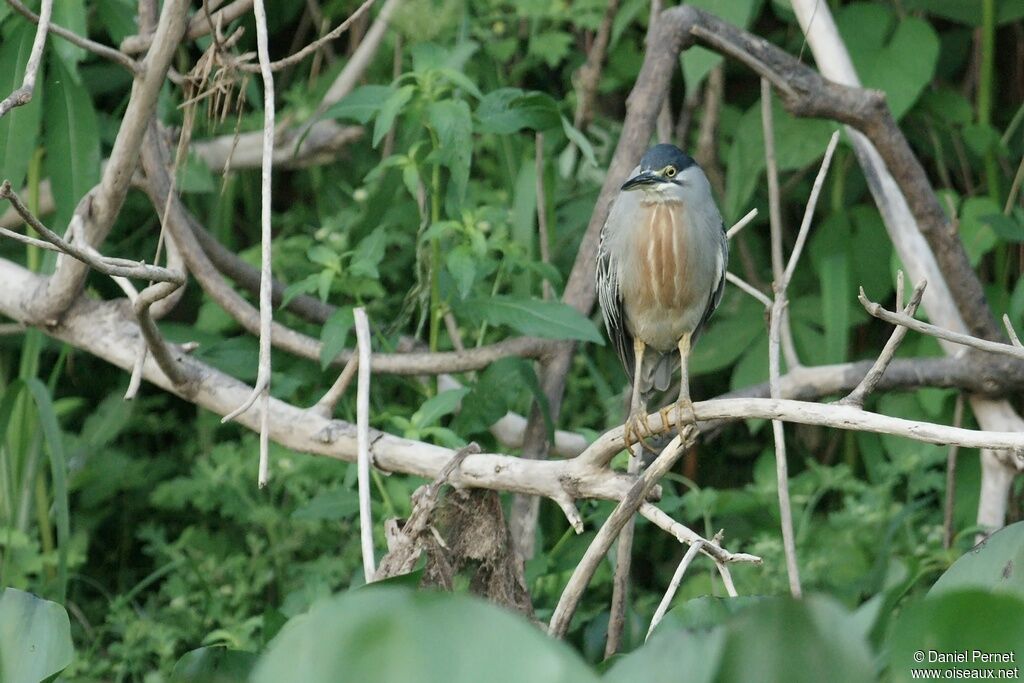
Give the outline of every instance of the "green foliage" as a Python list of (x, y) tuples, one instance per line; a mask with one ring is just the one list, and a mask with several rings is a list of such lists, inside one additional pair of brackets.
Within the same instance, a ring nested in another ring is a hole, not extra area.
[(0, 679), (6, 683), (37, 683), (63, 670), (71, 661), (74, 654), (68, 616), (63, 606), (13, 588), (5, 588), (0, 594)]
[[(593, 680), (603, 653), (612, 585), (612, 563), (602, 564), (586, 592), (565, 648), (524, 622), (467, 598), (362, 589), (354, 467), (272, 447), (270, 487), (255, 488), (255, 437), (146, 384), (132, 404), (121, 401), (127, 378), (100, 361), (32, 332), (0, 336), (0, 585), (58, 600), (68, 609), (30, 597), (28, 604), (64, 619), (46, 637), (72, 638), (77, 648), (47, 670), (71, 681), (244, 680), (256, 656), (265, 680), (299, 679), (295, 653), (313, 652), (300, 665), (329, 667), (327, 679), (382, 680), (395, 671), (415, 680)], [(649, 1), (622, 0), (612, 24), (592, 122), (575, 128), (577, 74), (608, 7), (605, 0), (532, 0), (528, 2), (425, 0), (401, 7), (361, 85), (321, 116), (365, 129), (332, 163), (274, 172), (274, 269), (288, 303), (303, 293), (338, 307), (321, 325), (278, 308), (274, 318), (322, 342), (318, 364), (274, 352), (273, 393), (298, 405), (313, 405), (336, 378), (342, 350), (354, 348), (352, 308), (368, 309), (377, 352), (407, 350), (410, 338), (435, 352), (480, 346), (520, 335), (579, 341), (557, 426), (592, 438), (623, 420), (625, 376), (598, 323), (560, 301), (620, 133), (627, 97), (643, 63)], [(764, 566), (732, 569), (744, 599), (728, 601), (708, 564), (698, 558), (649, 644), (642, 639), (683, 549), (643, 519), (637, 523), (634, 582), (621, 655), (605, 666), (608, 680), (827, 680), (907, 679), (916, 649), (1017, 648), (1022, 534), (1018, 523), (973, 551), (980, 471), (976, 451), (963, 450), (957, 464), (951, 547), (944, 547), (945, 449), (876, 435), (787, 426), (798, 553), (807, 601), (789, 602), (778, 515), (774, 461), (764, 420), (727, 425), (663, 482), (662, 509), (709, 537), (724, 527), (728, 546), (763, 556)], [(1024, 329), (1024, 207), (1009, 192), (1024, 149), (1024, 108), (1010, 79), (1023, 0), (994, 0), (995, 48), (974, 39), (984, 4), (973, 0), (842, 1), (829, 3), (863, 83), (882, 90), (958, 230), (994, 313)], [(898, 261), (854, 155), (844, 139), (835, 156), (789, 296), (795, 347), (804, 365), (873, 359), (891, 331), (856, 304), (857, 288), (890, 307)], [(133, 79), (123, 69), (50, 35), (32, 102), (0, 118), (0, 168), (32, 205), (49, 182), (56, 208), (43, 221), (60, 233), (110, 153)], [(551, 437), (556, 425), (533, 361), (509, 357), (457, 378), (463, 388), (375, 372), (371, 413), (374, 428), (455, 448), (475, 439), (487, 451), (505, 451), (489, 428), (509, 411), (527, 415), (536, 401)], [(760, 217), (733, 241), (730, 268), (766, 292), (772, 281), (759, 78), (738, 62), (695, 47), (687, 51), (668, 97), (674, 113), (720, 64), (726, 85), (711, 141), (725, 183), (715, 189), (728, 223), (756, 207)], [(691, 359), (692, 394), (699, 399), (767, 381), (767, 322), (760, 303), (731, 287)], [(187, 206), (224, 245), (258, 265), (259, 171), (213, 169), (191, 154), (177, 172)], [(172, 342), (199, 342), (194, 357), (246, 382), (256, 378), (256, 340), (195, 286), (160, 326)], [(535, 555), (525, 569), (538, 620), (546, 620), (611, 503), (579, 501), (587, 531), (577, 537), (555, 505), (541, 504)], [(835, 122), (792, 117), (775, 97), (773, 110), (787, 252), (801, 220), (812, 181)], [(280, 125), (305, 125), (349, 54), (345, 37), (316, 59), (277, 73)], [(786, 0), (703, 0), (695, 2), (811, 63), (810, 50)], [(55, 2), (54, 22), (113, 46), (138, 31), (134, 0)], [(143, 193), (131, 192), (103, 252), (127, 258), (153, 258), (159, 223)], [(224, 121), (208, 100), (199, 100), (194, 140), (257, 130), (263, 114), (258, 79), (251, 79)], [(36, 28), (0, 2), (0, 97), (19, 87)], [(954, 391), (930, 389), (872, 397), (867, 408), (906, 418), (952, 422)], [(373, 480), (373, 520), (405, 517), (420, 478), (395, 474)], [(305, 38), (302, 2), (272, 6), (271, 43), (277, 57)], [(181, 90), (167, 86), (156, 114), (172, 132), (183, 123)], [(0, 255), (41, 271), (50, 266), (37, 250), (2, 240)], [(682, 146), (694, 153), (710, 108), (699, 98)], [(938, 344), (911, 333), (899, 351), (902, 358), (938, 355)], [(322, 2), (323, 17), (333, 27), (348, 17), (359, 2)], [(106, 278), (91, 276), (88, 293), (110, 299), (122, 295)], [(223, 28), (244, 28), (237, 50), (255, 49), (250, 16)], [(993, 48), (997, 76), (985, 81), (975, 63)], [(174, 65), (183, 73), (201, 46), (182, 45)], [(348, 390), (335, 415), (354, 420), (354, 391)], [(1023, 515), (1019, 484), (1008, 502), (1011, 520)], [(541, 244), (537, 207), (546, 210), (547, 244)]]
[(317, 604), (309, 613), (287, 623), (254, 670), (253, 683), (301, 680), (316, 683), (344, 680), (413, 680), (425, 682), (486, 681), (517, 683), (521, 681), (580, 683), (597, 679), (568, 647), (549, 638), (524, 620), (489, 604), (463, 596), (415, 592), (409, 589), (376, 587), (348, 593)]

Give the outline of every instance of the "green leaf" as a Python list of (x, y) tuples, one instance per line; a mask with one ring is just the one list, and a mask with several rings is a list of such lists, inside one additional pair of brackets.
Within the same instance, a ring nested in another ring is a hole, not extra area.
[(168, 683), (245, 683), (257, 660), (257, 655), (251, 652), (230, 649), (220, 646), (196, 648), (182, 656), (176, 663), (168, 679)]
[(937, 596), (959, 590), (976, 589), (994, 593), (1011, 593), (1024, 600), (1024, 522), (1017, 522), (996, 532), (957, 560), (938, 580), (929, 591), (928, 596)]
[(490, 133), (505, 135), (517, 132), (525, 128), (541, 131), (560, 126), (561, 120), (557, 103), (547, 94), (536, 92), (525, 92), (516, 88), (502, 88), (489, 93), (481, 99), (476, 110), (477, 130), (482, 133)]
[(966, 200), (960, 210), (960, 236), (972, 266), (977, 266), (983, 256), (990, 252), (1000, 241), (992, 225), (992, 217), (1002, 218), (1001, 208), (989, 197), (973, 197)]
[(96, 14), (107, 33), (111, 37), (114, 44), (120, 44), (127, 36), (135, 34), (138, 30), (135, 21), (137, 5), (129, 0), (96, 0)]
[(847, 359), (847, 337), (852, 318), (853, 294), (854, 290), (851, 275), (850, 250), (850, 224), (845, 214), (834, 214), (827, 218), (812, 238), (809, 251), (821, 288), (820, 318), (825, 334), (824, 360), (828, 363), (841, 363)]
[(439, 148), (434, 151), (438, 160), (450, 170), (450, 184), (447, 197), (453, 200), (455, 204), (450, 201), (446, 204), (450, 216), (457, 214), (453, 210), (464, 201), (470, 172), (472, 153), (472, 136), (473, 128), (472, 117), (468, 104), (461, 100), (445, 100), (431, 103), (427, 109), (427, 121), (438, 137)]
[[(956, 590), (931, 597), (905, 608), (895, 625), (889, 642), (889, 679), (895, 683), (914, 680), (913, 670), (923, 668), (938, 669), (938, 678), (951, 679), (983, 678), (987, 674), (994, 674), (993, 678), (1016, 678), (1002, 674), (997, 670), (1016, 669), (1024, 656), (1024, 600), (1012, 595), (990, 593), (986, 590)], [(975, 650), (1014, 658), (1011, 662), (980, 661), (974, 654)], [(957, 662), (951, 658), (961, 652), (965, 661)], [(939, 653), (947, 655), (948, 662), (939, 661)], [(960, 675), (945, 675), (949, 672)]]
[(415, 86), (408, 85), (391, 92), (380, 106), (375, 123), (372, 144), (375, 148), (392, 127), (397, 116), (409, 101), (415, 91)]
[(221, 371), (243, 381), (252, 381), (256, 378), (258, 362), (258, 343), (252, 336), (242, 335), (200, 347), (195, 353), (197, 357)]
[(339, 681), (415, 681), (419, 683), (523, 683), (596, 683), (597, 678), (568, 646), (548, 637), (528, 621), (495, 606), (464, 595), (412, 591), (406, 588), (373, 586), (318, 602), (310, 612), (291, 619), (262, 656), (252, 676), (253, 683), (278, 683), (282, 681), (302, 681), (306, 683), (335, 683)]
[(745, 296), (737, 312), (727, 317), (716, 317), (703, 333), (693, 349), (689, 367), (691, 376), (717, 371), (733, 364), (765, 329), (763, 308), (751, 299), (749, 304)]
[(908, 111), (931, 80), (939, 57), (939, 38), (928, 23), (916, 17), (908, 16), (896, 23), (895, 31), (889, 31), (896, 19), (891, 10), (882, 4), (855, 3), (844, 7), (836, 14), (836, 24), (850, 51), (851, 58), (864, 86), (884, 90), (894, 117), (898, 120)]
[[(904, 11), (923, 11), (939, 17), (970, 26), (981, 27), (983, 22), (982, 2), (975, 0), (905, 0), (902, 5)], [(1000, 25), (1014, 21), (1024, 16), (1024, 0), (997, 0), (996, 5), (996, 22)]]
[(351, 120), (364, 125), (374, 118), (388, 99), (395, 91), (392, 87), (380, 85), (366, 85), (355, 89), (347, 96), (330, 107), (323, 115), (327, 118)]
[(824, 596), (810, 596), (801, 601), (788, 598), (769, 598), (760, 601), (734, 618), (728, 626), (728, 639), (721, 661), (721, 668), (716, 680), (725, 683), (747, 683), (751, 681), (785, 681), (789, 683), (818, 683), (825, 680), (846, 683), (876, 681), (871, 653), (864, 638), (853, 625), (853, 617), (832, 599)]
[(562, 119), (563, 130), (569, 140), (578, 147), (587, 162), (591, 165), (596, 167), (597, 163), (593, 148), (590, 142), (584, 133), (571, 124), (569, 120), (563, 116)]
[(685, 682), (690, 683), (711, 683), (717, 671), (726, 640), (724, 628), (707, 631), (689, 631), (660, 629), (650, 640), (640, 648), (617, 660), (601, 679), (609, 683), (635, 683), (639, 681), (670, 681), (681, 680), (680, 672), (685, 670)]
[[(54, 3), (52, 14), (52, 22), (82, 36), (87, 34), (87, 28), (85, 4), (83, 0), (63, 0)], [(74, 70), (79, 62), (83, 60), (87, 54), (85, 49), (74, 45), (66, 40), (58, 39), (52, 41), (52, 45), (61, 59), (69, 69)], [(78, 80), (78, 74), (74, 73), (73, 79)]]
[(482, 97), (482, 93), (473, 81), (463, 73), (453, 68), (447, 67), (441, 67), (435, 71), (453, 85), (472, 95), (478, 99)]
[(378, 268), (384, 258), (388, 244), (393, 241), (393, 237), (385, 227), (378, 227), (360, 241), (353, 252), (349, 267), (351, 275), (367, 277), (375, 280), (380, 278), (380, 274)]
[(357, 490), (345, 488), (340, 488), (318, 494), (307, 503), (293, 512), (291, 516), (292, 520), (339, 520), (352, 518), (358, 512), (359, 506)]
[(354, 326), (353, 307), (343, 307), (334, 312), (323, 325), (320, 336), (320, 340), (322, 344), (320, 355), (320, 362), (322, 371), (328, 367), (345, 347), (349, 333)]
[(549, 67), (554, 68), (564, 59), (568, 56), (573, 40), (573, 36), (565, 31), (555, 30), (535, 32), (531, 35), (528, 46), (528, 54), (538, 57), (544, 61)]
[(472, 248), (466, 245), (459, 245), (450, 251), (446, 257), (446, 264), (449, 272), (454, 280), (460, 297), (464, 299), (471, 293), (476, 276), (476, 268), (477, 258), (474, 254)]
[(67, 561), (70, 539), (70, 527), (69, 500), (67, 478), (67, 460), (65, 456), (63, 435), (60, 430), (49, 389), (37, 378), (30, 377), (24, 380), (25, 387), (34, 400), (40, 425), (46, 443), (51, 472), (51, 479), (53, 490), (53, 505), (56, 522), (58, 541), (58, 567), (59, 599), (64, 602), (67, 584)]
[[(16, 192), (24, 185), (29, 162), (39, 141), (39, 127), (42, 110), (41, 105), (44, 95), (45, 76), (41, 72), (37, 77), (33, 99), (27, 104), (10, 110), (0, 121), (0, 175), (9, 180)], [(0, 43), (0, 93), (5, 97), (21, 86), (35, 33), (35, 26), (28, 22), (18, 21), (12, 30), (6, 31)]]
[[(759, 11), (762, 0), (691, 0), (688, 4), (707, 11), (736, 26), (748, 28), (753, 18)], [(682, 68), (687, 87), (696, 89), (711, 70), (724, 60), (720, 54), (696, 45), (681, 54)]]
[(569, 305), (558, 302), (500, 296), (490, 298), (469, 300), (459, 305), (459, 311), (480, 321), (484, 321), (494, 325), (505, 325), (524, 335), (556, 339), (571, 339), (604, 344), (603, 337), (591, 320)]
[(462, 399), (470, 392), (470, 388), (462, 387), (441, 392), (425, 401), (413, 415), (411, 421), (416, 427), (421, 428), (436, 424), (441, 418), (457, 410)]
[(70, 631), (70, 622), (66, 611), (62, 605), (13, 588), (5, 588), (0, 596), (0, 681), (7, 683), (37, 683), (59, 673), (71, 663), (74, 654)]

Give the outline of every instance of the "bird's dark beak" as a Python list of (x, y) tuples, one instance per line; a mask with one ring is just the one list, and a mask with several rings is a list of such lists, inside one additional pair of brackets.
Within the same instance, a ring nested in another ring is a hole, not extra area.
[(662, 177), (651, 171), (645, 171), (629, 179), (619, 188), (624, 191), (640, 186), (657, 184), (663, 182)]

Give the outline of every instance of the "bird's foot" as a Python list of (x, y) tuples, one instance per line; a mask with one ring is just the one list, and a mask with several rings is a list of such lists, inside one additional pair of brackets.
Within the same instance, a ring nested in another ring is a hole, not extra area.
[(693, 407), (692, 401), (688, 399), (680, 399), (676, 403), (666, 406), (659, 411), (661, 418), (663, 428), (667, 429), (670, 422), (669, 417), (670, 412), (675, 409), (675, 427), (680, 435), (684, 428), (696, 424), (696, 418)]
[(630, 414), (624, 426), (624, 436), (626, 449), (632, 454), (632, 447), (637, 443), (639, 443), (649, 450), (655, 450), (645, 441), (645, 437), (652, 437), (652, 431), (648, 423), (646, 413), (642, 411)]

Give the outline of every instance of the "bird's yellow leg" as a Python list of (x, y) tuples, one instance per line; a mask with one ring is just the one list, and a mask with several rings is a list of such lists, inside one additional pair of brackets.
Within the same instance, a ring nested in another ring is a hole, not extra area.
[(640, 380), (644, 354), (646, 346), (640, 339), (634, 339), (634, 354), (635, 358), (630, 413), (624, 427), (624, 436), (626, 449), (632, 453), (632, 446), (638, 442), (648, 449), (653, 451), (643, 438), (652, 434), (647, 421), (646, 403), (640, 389)]
[(663, 426), (668, 425), (668, 411), (674, 408), (676, 412), (676, 427), (680, 434), (685, 426), (695, 424), (696, 420), (689, 391), (688, 360), (691, 348), (691, 335), (688, 333), (683, 335), (678, 344), (678, 350), (680, 357), (681, 366), (680, 388), (678, 400), (675, 404), (667, 406), (660, 411)]

